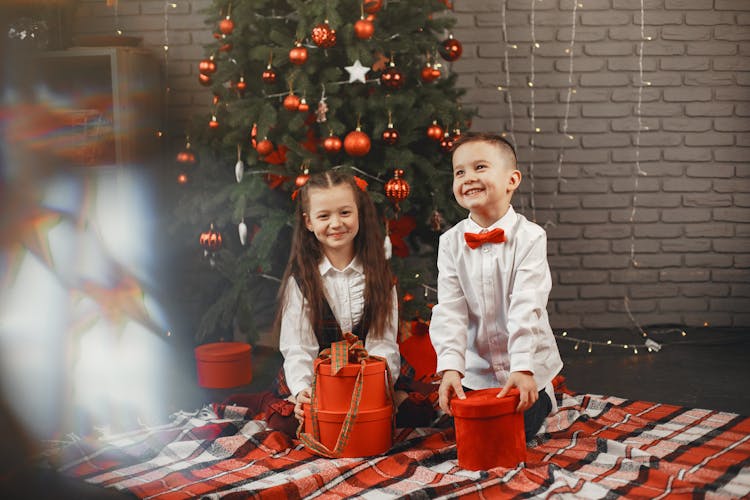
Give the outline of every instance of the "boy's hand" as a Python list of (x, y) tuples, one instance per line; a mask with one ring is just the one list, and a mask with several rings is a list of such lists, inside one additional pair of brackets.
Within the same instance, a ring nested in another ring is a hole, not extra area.
[(299, 392), (295, 398), (295, 406), (294, 413), (295, 411), (295, 416), (299, 422), (304, 423), (304, 412), (301, 404), (311, 404), (311, 388), (306, 388)]
[(512, 387), (517, 387), (520, 394), (520, 400), (516, 410), (518, 412), (524, 411), (531, 407), (538, 399), (538, 390), (532, 373), (528, 371), (519, 371), (511, 373), (505, 385), (502, 390), (497, 396), (499, 398), (504, 397)]
[(454, 370), (446, 370), (442, 375), (442, 379), (439, 388), (439, 404), (441, 409), (448, 415), (452, 415), (449, 404), (451, 399), (455, 396), (462, 400), (466, 398), (461, 382), (461, 377), (460, 373)]

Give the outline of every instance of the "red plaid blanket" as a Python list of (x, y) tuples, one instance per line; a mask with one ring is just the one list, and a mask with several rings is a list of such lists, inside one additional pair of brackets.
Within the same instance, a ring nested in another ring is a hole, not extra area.
[(511, 498), (516, 497), (593, 498), (737, 498), (750, 496), (750, 418), (735, 414), (590, 395), (558, 394), (560, 411), (547, 419), (541, 433), (530, 443), (526, 462), (513, 469), (499, 468), (474, 473), (458, 468), (453, 429), (402, 429), (396, 444), (385, 456), (368, 459), (328, 459), (315, 456), (279, 432), (269, 430), (264, 421), (250, 419), (242, 407), (219, 407), (194, 413), (178, 412), (170, 424), (97, 440), (72, 443), (61, 450), (61, 472), (98, 485), (124, 490), (145, 499), (215, 498), (336, 498), (356, 496), (363, 498)]

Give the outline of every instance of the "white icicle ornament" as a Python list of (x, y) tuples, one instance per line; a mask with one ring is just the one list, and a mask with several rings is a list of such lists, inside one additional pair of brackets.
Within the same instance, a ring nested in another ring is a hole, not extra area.
[(385, 235), (384, 245), (385, 255), (386, 259), (390, 259), (392, 255), (392, 243), (389, 235)]
[(242, 181), (244, 174), (244, 168), (245, 168), (244, 164), (242, 160), (238, 160), (235, 166), (235, 173), (237, 182), (239, 183)]
[(240, 241), (243, 246), (246, 245), (247, 239), (248, 230), (244, 220), (238, 224), (238, 230)]

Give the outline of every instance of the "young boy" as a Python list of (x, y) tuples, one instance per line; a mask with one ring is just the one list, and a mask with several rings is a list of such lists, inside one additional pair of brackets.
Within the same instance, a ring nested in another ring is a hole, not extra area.
[(547, 260), (546, 235), (543, 229), (515, 212), (510, 204), (512, 195), (521, 182), (521, 173), (517, 169), (515, 152), (510, 143), (498, 136), (486, 134), (466, 134), (455, 142), (453, 152), (453, 193), (459, 205), (469, 211), (469, 216), (444, 233), (440, 238), (438, 254), (438, 304), (433, 307), (429, 333), (437, 354), (437, 373), (442, 375), (439, 391), (439, 403), (444, 412), (450, 414), (449, 402), (452, 397), (465, 398), (465, 389), (502, 388), (497, 397), (502, 397), (514, 386), (520, 391), (520, 401), (516, 411), (524, 411), (526, 439), (535, 436), (547, 415), (556, 410), (552, 381), (563, 365), (548, 319), (546, 305), (551, 286), (551, 277)]

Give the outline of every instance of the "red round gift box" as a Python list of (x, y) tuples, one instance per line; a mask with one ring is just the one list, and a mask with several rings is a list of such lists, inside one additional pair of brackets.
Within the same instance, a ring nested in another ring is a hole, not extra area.
[[(393, 408), (390, 404), (383, 407), (371, 410), (359, 411), (351, 429), (349, 440), (342, 451), (341, 457), (353, 458), (380, 455), (388, 451), (392, 445), (392, 422)], [(329, 411), (318, 410), (317, 414), (320, 437), (319, 441), (330, 450), (334, 450), (346, 416), (347, 412)], [(304, 404), (303, 409), (305, 417), (305, 432), (312, 435), (313, 431), (312, 424), (311, 408), (309, 404)]]
[(501, 398), (496, 397), (502, 388), (492, 388), (467, 392), (464, 400), (453, 398), (451, 402), (451, 410), (454, 416), (458, 463), (459, 467), (470, 470), (487, 470), (498, 466), (511, 468), (526, 460), (526, 448), (523, 412), (515, 412), (519, 402), (519, 394), (517, 389), (511, 389), (505, 397)]
[[(361, 369), (361, 364), (349, 363), (343, 366), (337, 374), (332, 374), (331, 360), (317, 358), (313, 364), (317, 372), (316, 385), (316, 398), (320, 409), (327, 411), (334, 411), (345, 412), (349, 409), (357, 377)], [(386, 390), (386, 379), (385, 375), (386, 365), (385, 361), (367, 358), (363, 374), (363, 380), (359, 411), (378, 409), (390, 404)]]
[(251, 347), (248, 343), (236, 342), (220, 342), (206, 344), (196, 347), (194, 351), (197, 364), (197, 376), (199, 386), (207, 388), (230, 388), (249, 384), (252, 379), (252, 368)]

